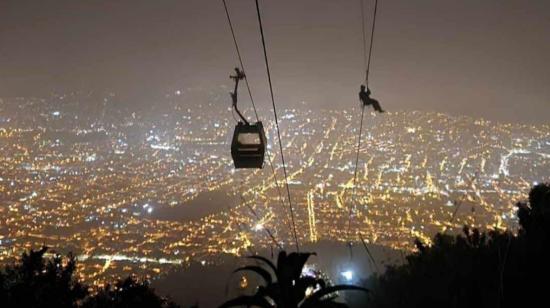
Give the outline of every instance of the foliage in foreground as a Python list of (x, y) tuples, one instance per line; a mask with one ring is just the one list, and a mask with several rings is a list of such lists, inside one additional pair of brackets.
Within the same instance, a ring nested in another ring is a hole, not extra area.
[(228, 301), (219, 308), (233, 307), (240, 306), (273, 308), (271, 307), (288, 308), (298, 307), (305, 308), (324, 307), (328, 308), (347, 307), (347, 305), (336, 302), (337, 292), (341, 291), (354, 290), (369, 292), (364, 288), (351, 285), (340, 285), (330, 286), (321, 278), (304, 275), (302, 274), (305, 263), (312, 253), (291, 253), (287, 255), (286, 251), (281, 251), (278, 256), (277, 262), (277, 266), (267, 259), (260, 256), (251, 256), (247, 258), (258, 260), (263, 263), (264, 267), (251, 265), (239, 268), (234, 272), (245, 271), (250, 271), (256, 273), (262, 278), (265, 285), (259, 286), (255, 294), (251, 295), (244, 295)]
[(366, 283), (372, 290), (365, 306), (370, 307), (521, 307), (532, 303), (541, 306), (548, 306), (547, 289), (550, 271), (550, 187), (547, 183), (534, 186), (529, 195), (529, 203), (517, 203), (520, 228), (516, 236), (508, 232), (492, 231), (485, 233), (465, 227), (462, 235), (454, 236), (439, 234), (435, 236), (433, 245), (428, 247), (417, 241), (418, 252), (407, 257), (407, 261), (403, 266), (389, 267), (382, 276), (371, 279)]
[(75, 258), (71, 254), (66, 258), (56, 255), (46, 260), (44, 256), (47, 251), (47, 246), (37, 251), (32, 250), (28, 253), (23, 253), (21, 260), (16, 264), (6, 266), (0, 273), (0, 307), (67, 308), (77, 307), (96, 308), (127, 307), (146, 307), (159, 308), (178, 307), (175, 304), (157, 295), (149, 286), (147, 282), (139, 281), (134, 277), (119, 281), (113, 286), (109, 285), (98, 290), (97, 294), (91, 294), (88, 287), (75, 279), (74, 272), (76, 267)]

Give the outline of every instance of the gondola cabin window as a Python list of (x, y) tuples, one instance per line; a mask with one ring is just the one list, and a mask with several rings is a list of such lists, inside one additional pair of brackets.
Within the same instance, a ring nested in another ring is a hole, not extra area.
[(258, 133), (242, 133), (238, 135), (238, 140), (239, 144), (246, 145), (261, 145), (260, 134)]

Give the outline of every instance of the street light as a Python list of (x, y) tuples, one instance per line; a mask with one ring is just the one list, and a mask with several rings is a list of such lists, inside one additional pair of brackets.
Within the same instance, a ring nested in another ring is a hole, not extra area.
[(353, 279), (354, 274), (352, 270), (348, 270), (341, 272), (341, 274), (347, 282), (351, 282)]

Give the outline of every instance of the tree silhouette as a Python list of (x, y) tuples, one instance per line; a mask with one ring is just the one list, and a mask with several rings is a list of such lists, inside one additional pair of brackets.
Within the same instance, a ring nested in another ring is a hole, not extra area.
[(133, 307), (168, 308), (179, 307), (174, 303), (158, 296), (146, 281), (139, 281), (135, 276), (131, 276), (123, 280), (119, 280), (115, 285), (108, 285), (102, 289), (94, 296), (89, 298), (83, 305), (84, 308), (129, 308)]
[[(323, 279), (310, 276), (302, 275), (302, 271), (305, 264), (312, 253), (291, 253), (287, 255), (286, 251), (281, 251), (278, 256), (277, 263), (277, 267), (266, 258), (259, 256), (251, 256), (247, 258), (261, 261), (266, 268), (254, 265), (246, 266), (237, 269), (233, 272), (247, 271), (251, 271), (259, 275), (263, 280), (265, 285), (258, 287), (256, 293), (250, 296), (246, 295), (228, 301), (219, 307), (222, 308), (240, 306), (246, 306), (290, 308), (297, 307), (305, 308), (322, 307), (330, 308), (343, 307), (347, 307), (347, 305), (336, 302), (337, 292), (349, 290), (356, 290), (368, 292), (365, 288), (349, 285), (341, 285), (329, 286)], [(306, 293), (309, 289), (310, 294)]]
[(540, 184), (534, 187), (533, 187), (529, 194), (529, 203), (518, 203), (518, 216), (521, 227), (522, 227), (521, 232), (525, 235), (535, 239), (535, 240), (542, 241), (547, 240), (550, 233), (550, 186), (547, 184)]
[(44, 260), (44, 255), (48, 249), (46, 246), (37, 251), (32, 250), (28, 253), (23, 253), (20, 263), (12, 266), (8, 266), (0, 273), (1, 291), (0, 299), (3, 307), (76, 307), (79, 302), (88, 294), (86, 286), (81, 284), (72, 277), (75, 269), (75, 261), (72, 255), (69, 255), (65, 263), (61, 255), (54, 255), (49, 261)]
[(529, 195), (529, 203), (517, 203), (520, 226), (518, 234), (514, 235), (509, 232), (491, 231), (483, 233), (478, 230), (464, 227), (462, 235), (452, 236), (437, 233), (431, 246), (423, 245), (420, 241), (416, 241), (418, 252), (408, 256), (405, 265), (389, 267), (383, 275), (369, 279), (364, 284), (372, 289), (371, 295), (367, 300), (367, 307), (519, 307), (535, 303), (539, 306), (548, 306), (546, 283), (550, 273), (550, 240), (550, 187), (547, 183), (534, 186)]
[(60, 308), (79, 307), (98, 308), (129, 307), (174, 308), (178, 306), (154, 293), (147, 282), (140, 282), (134, 277), (129, 277), (124, 280), (120, 280), (113, 286), (109, 285), (98, 290), (97, 294), (89, 294), (87, 286), (77, 281), (74, 277), (76, 266), (75, 258), (70, 254), (65, 258), (57, 254), (47, 260), (44, 256), (49, 248), (44, 246), (38, 251), (31, 250), (22, 254), (21, 260), (13, 265), (9, 265), (0, 271), (0, 307), (35, 308)]

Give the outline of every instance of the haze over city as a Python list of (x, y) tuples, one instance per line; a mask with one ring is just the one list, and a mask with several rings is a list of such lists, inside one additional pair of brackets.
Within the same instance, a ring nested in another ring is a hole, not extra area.
[[(186, 87), (197, 86), (207, 88), (229, 83), (228, 73), (237, 62), (221, 1), (163, 1), (159, 4), (148, 1), (55, 1), (1, 1), (0, 6), (0, 90), (3, 96), (23, 96), (80, 90), (106, 90), (130, 96), (129, 104), (155, 104), (149, 98)], [(371, 88), (393, 110), (419, 110), (447, 112), (510, 122), (546, 123), (550, 92), (550, 64), (547, 57), (550, 52), (547, 30), (550, 26), (550, 10), (548, 1), (385, 1), (380, 3), (373, 58)], [(292, 1), (285, 0), (264, 2), (265, 27), (270, 52), (274, 85), (279, 103), (291, 107), (304, 100), (316, 106), (352, 108), (356, 106), (358, 85), (363, 77), (362, 63), (361, 16), (357, 1), (336, 1), (320, 0)], [(268, 93), (254, 6), (246, 1), (232, 1), (229, 5), (254, 94), (265, 109), (268, 105)], [(372, 12), (373, 3), (366, 2), (365, 11)]]

